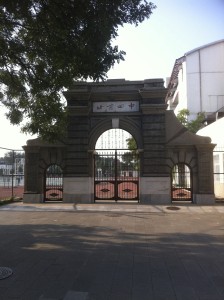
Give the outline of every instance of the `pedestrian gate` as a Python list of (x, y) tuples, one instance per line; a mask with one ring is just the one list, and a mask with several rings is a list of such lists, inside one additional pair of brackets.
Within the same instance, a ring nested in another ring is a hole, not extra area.
[(173, 167), (171, 177), (171, 195), (172, 201), (191, 201), (191, 203), (193, 199), (192, 194), (193, 196), (192, 181), (192, 177), (190, 168), (185, 164), (183, 163), (178, 163)]
[(94, 157), (94, 174), (95, 172), (94, 181), (94, 200), (116, 200), (114, 201), (123, 200), (139, 200), (139, 159), (138, 154), (136, 150), (96, 150)]
[(60, 166), (55, 164), (51, 164), (46, 170), (45, 175), (45, 190), (44, 201), (62, 201), (63, 191), (63, 175), (62, 170)]

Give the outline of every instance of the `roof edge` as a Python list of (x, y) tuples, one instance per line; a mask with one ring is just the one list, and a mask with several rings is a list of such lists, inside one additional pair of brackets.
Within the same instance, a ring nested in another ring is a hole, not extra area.
[(204, 48), (206, 48), (213, 45), (221, 43), (224, 43), (224, 39), (220, 39), (222, 40), (218, 40), (204, 45), (196, 48), (185, 53), (184, 56), (186, 56), (192, 53), (200, 50)]

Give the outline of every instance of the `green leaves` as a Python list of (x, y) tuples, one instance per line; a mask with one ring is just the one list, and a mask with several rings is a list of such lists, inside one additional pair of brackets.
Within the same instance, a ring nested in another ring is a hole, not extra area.
[(203, 112), (199, 112), (197, 115), (196, 119), (189, 121), (188, 120), (188, 116), (190, 115), (190, 111), (187, 109), (183, 109), (179, 111), (177, 115), (178, 120), (187, 128), (190, 132), (195, 133), (200, 129), (203, 127), (204, 127), (203, 122), (205, 118), (205, 114)]
[(124, 60), (125, 52), (112, 45), (112, 39), (117, 36), (118, 26), (128, 23), (137, 25), (149, 17), (155, 7), (151, 2), (136, 0), (129, 1), (121, 0), (91, 0), (87, 1), (81, 0), (22, 0), (0, 0), (0, 79), (1, 89), (4, 96), (0, 101), (5, 104), (9, 111), (8, 116), (12, 123), (21, 124), (23, 117), (29, 121), (22, 129), (31, 133), (36, 133), (46, 139), (56, 139), (61, 133), (60, 126), (66, 126), (65, 107), (61, 91), (69, 88), (74, 80), (105, 80), (109, 69), (117, 62)]
[(137, 145), (135, 140), (132, 136), (131, 138), (129, 138), (125, 141), (127, 141), (128, 149), (131, 150), (136, 150), (137, 149)]

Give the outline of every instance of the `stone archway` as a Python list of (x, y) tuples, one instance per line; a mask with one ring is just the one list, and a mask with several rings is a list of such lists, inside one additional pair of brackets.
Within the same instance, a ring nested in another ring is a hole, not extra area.
[[(64, 93), (67, 101), (68, 119), (68, 127), (67, 134), (62, 143), (52, 145), (39, 141), (29, 141), (24, 148), (26, 152), (26, 169), (25, 188), (26, 192), (24, 196), (25, 201), (30, 202), (34, 198), (43, 202), (43, 188), (41, 184), (43, 180), (43, 163), (48, 164), (51, 160), (51, 153), (58, 153), (54, 161), (63, 165), (64, 178), (63, 195), (63, 202), (72, 202), (89, 203), (94, 202), (94, 166), (93, 161), (95, 145), (98, 138), (104, 131), (114, 128), (126, 130), (135, 138), (140, 158), (140, 174), (139, 199), (141, 203), (171, 203), (171, 191), (170, 176), (171, 170), (176, 163), (181, 162), (191, 166), (193, 184), (192, 199), (194, 203), (214, 203), (213, 170), (213, 150), (214, 146), (209, 138), (197, 136), (190, 133), (179, 122), (172, 111), (167, 111), (165, 102), (166, 90), (162, 79), (149, 79), (141, 81), (128, 81), (121, 79), (98, 83), (88, 82), (78, 82), (68, 91)], [(36, 167), (31, 167), (30, 163)]]
[(97, 141), (101, 134), (102, 134), (106, 131), (112, 129), (121, 129), (130, 133), (131, 136), (135, 139), (137, 146), (138, 149), (142, 149), (143, 145), (141, 127), (138, 123), (133, 122), (132, 118), (131, 118), (127, 116), (122, 116), (122, 115), (115, 118), (113, 117), (108, 117), (100, 119), (90, 131), (89, 136), (89, 142), (88, 147), (91, 151), (95, 149), (95, 145)]

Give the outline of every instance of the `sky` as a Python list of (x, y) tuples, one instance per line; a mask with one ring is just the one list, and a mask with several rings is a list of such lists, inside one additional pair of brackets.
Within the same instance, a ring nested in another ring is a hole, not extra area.
[[(126, 52), (125, 60), (114, 66), (108, 73), (108, 79), (122, 78), (129, 80), (142, 80), (152, 78), (164, 78), (164, 82), (171, 74), (176, 59), (182, 56), (187, 52), (204, 45), (219, 40), (224, 39), (224, 0), (150, 0), (157, 6), (150, 18), (138, 26), (129, 25), (119, 28), (117, 39), (113, 43)], [(15, 149), (21, 149), (28, 139), (35, 138), (29, 135), (21, 134), (19, 126), (12, 126), (6, 118), (4, 110), (0, 105), (0, 147)], [(3, 154), (0, 148), (0, 156)]]

